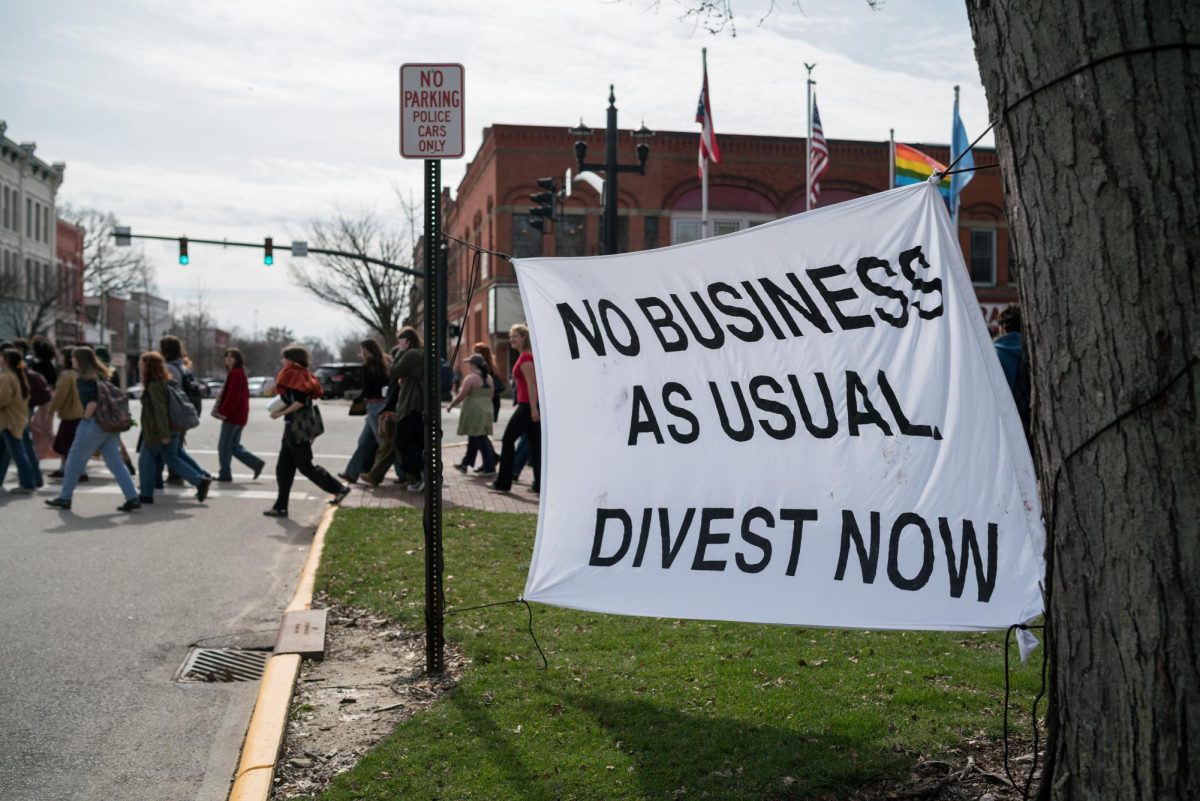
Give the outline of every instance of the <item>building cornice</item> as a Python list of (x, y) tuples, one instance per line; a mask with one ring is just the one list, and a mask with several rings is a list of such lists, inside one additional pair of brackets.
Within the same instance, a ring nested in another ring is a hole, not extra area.
[(4, 160), (21, 162), (28, 165), (35, 176), (54, 183), (55, 189), (63, 181), (66, 166), (64, 162), (46, 163), (35, 155), (37, 144), (33, 142), (19, 143), (6, 137), (7, 124), (0, 119), (0, 155)]

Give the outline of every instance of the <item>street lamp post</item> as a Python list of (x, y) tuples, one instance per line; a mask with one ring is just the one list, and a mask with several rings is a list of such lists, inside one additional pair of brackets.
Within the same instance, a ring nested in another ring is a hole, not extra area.
[[(603, 164), (586, 162), (587, 144), (581, 139), (575, 142), (574, 147), (578, 172), (591, 171), (596, 172), (603, 171), (605, 176), (604, 189), (604, 217), (603, 250), (606, 255), (617, 253), (617, 213), (618, 175), (622, 172), (635, 172), (644, 176), (649, 147), (645, 141), (641, 142), (636, 146), (637, 164), (618, 165), (617, 156), (618, 131), (614, 89), (610, 84), (609, 106), (607, 110), (607, 121), (605, 151), (605, 160)], [(642, 123), (642, 127), (633, 133), (634, 138), (647, 139), (655, 134)], [(575, 130), (585, 130), (581, 122), (580, 128)]]

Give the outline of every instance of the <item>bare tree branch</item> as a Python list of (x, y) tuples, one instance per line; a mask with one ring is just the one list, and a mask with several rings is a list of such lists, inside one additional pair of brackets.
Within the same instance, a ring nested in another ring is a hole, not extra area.
[(38, 333), (46, 333), (55, 321), (55, 313), (63, 288), (54, 270), (36, 270), (31, 276), (27, 275), (0, 292), (0, 318), (6, 323), (3, 327), (28, 340)]
[(85, 294), (92, 297), (108, 295), (126, 297), (133, 291), (148, 291), (154, 288), (154, 270), (139, 250), (117, 246), (111, 232), (118, 222), (114, 214), (91, 208), (78, 208), (67, 205), (61, 208), (60, 216), (83, 229), (83, 286)]
[[(695, 28), (701, 28), (713, 36), (726, 33), (735, 38), (737, 34), (735, 0), (675, 0), (675, 5), (683, 7), (678, 20), (691, 22)], [(748, 2), (744, 4), (758, 7), (767, 6), (761, 12), (755, 11), (757, 18), (756, 27), (761, 27), (773, 13), (784, 5), (792, 6), (803, 15), (803, 9), (799, 0), (791, 0), (786, 3), (782, 0), (761, 0), (757, 3)], [(884, 6), (886, 0), (863, 0), (870, 9), (878, 11)], [(650, 0), (646, 8), (657, 11), (662, 7), (664, 0)], [(744, 8), (743, 3), (737, 3), (738, 8)]]
[(328, 220), (311, 220), (309, 240), (315, 248), (344, 251), (356, 256), (313, 255), (311, 263), (292, 261), (288, 271), (296, 282), (323, 302), (344, 309), (381, 337), (384, 344), (390, 348), (394, 341), (395, 332), (404, 319), (408, 294), (413, 279), (410, 275), (368, 263), (360, 257), (370, 257), (408, 266), (411, 262), (411, 229), (405, 236), (391, 232), (375, 214), (364, 213), (357, 216), (338, 215)]

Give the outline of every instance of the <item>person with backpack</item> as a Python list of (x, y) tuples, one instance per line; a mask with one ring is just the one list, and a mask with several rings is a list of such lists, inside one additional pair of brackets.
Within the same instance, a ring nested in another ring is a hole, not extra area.
[(212, 413), (222, 423), (218, 442), (218, 453), (219, 469), (216, 481), (232, 482), (232, 459), (236, 458), (253, 471), (253, 480), (257, 480), (265, 465), (264, 461), (241, 444), (241, 434), (248, 420), (250, 395), (247, 378), (245, 374), (243, 356), (238, 348), (228, 348), (224, 354), (224, 361), (228, 373)]
[(31, 444), (27, 448), (30, 394), (30, 387), (26, 373), (23, 355), (17, 348), (8, 347), (0, 351), (0, 449), (0, 482), (2, 482), (10, 460), (16, 464), (18, 476), (18, 486), (10, 491), (16, 494), (31, 494), (38, 488), (35, 473), (36, 463), (30, 464)]
[(292, 344), (282, 350), (281, 370), (276, 377), (275, 390), (281, 403), (271, 411), (272, 419), (284, 418), (285, 424), (280, 453), (276, 465), (278, 492), (274, 506), (262, 513), (269, 517), (287, 517), (290, 492), (297, 470), (320, 488), (334, 496), (330, 504), (339, 505), (350, 492), (349, 486), (343, 485), (322, 467), (313, 463), (312, 443), (322, 429), (315, 401), (324, 394), (320, 382), (309, 369), (310, 359), (308, 351), (300, 345)]
[[(139, 459), (141, 472), (139, 500), (142, 504), (154, 504), (156, 463), (160, 460), (189, 483), (196, 487), (196, 500), (203, 503), (208, 494), (212, 480), (178, 457), (178, 450), (181, 433), (171, 420), (169, 394), (172, 389), (169, 384), (169, 377), (162, 354), (150, 351), (143, 354), (140, 360), (141, 380), (143, 388), (140, 419), (142, 432), (142, 447)], [(183, 402), (188, 410), (192, 409), (190, 402), (184, 397)]]
[[(181, 339), (172, 335), (167, 335), (160, 339), (160, 352), (164, 358), (169, 377), (183, 393), (194, 407), (198, 416), (201, 411), (200, 391), (193, 375)], [(211, 477), (208, 472), (195, 461), (186, 449), (186, 431), (180, 437), (178, 452), (178, 458), (206, 476)], [(167, 483), (180, 484), (184, 482), (184, 478), (168, 468)], [(155, 474), (161, 476), (161, 464)]]
[[(111, 375), (116, 376), (113, 366), (111, 354), (107, 346), (98, 343), (93, 349), (97, 357), (106, 368)], [(136, 475), (136, 470), (132, 460), (122, 440), (118, 439), (121, 457), (126, 467), (132, 475)], [(112, 381), (116, 385), (116, 381)]]
[(78, 373), (76, 381), (79, 400), (83, 408), (82, 416), (66, 459), (63, 481), (59, 496), (45, 501), (48, 506), (63, 510), (70, 510), (74, 490), (92, 454), (100, 453), (107, 467), (116, 480), (126, 502), (116, 510), (120, 512), (131, 512), (142, 508), (134, 482), (120, 455), (119, 438), (119, 425), (129, 426), (129, 409), (123, 393), (109, 382), (110, 373), (89, 347), (77, 347), (71, 355)]

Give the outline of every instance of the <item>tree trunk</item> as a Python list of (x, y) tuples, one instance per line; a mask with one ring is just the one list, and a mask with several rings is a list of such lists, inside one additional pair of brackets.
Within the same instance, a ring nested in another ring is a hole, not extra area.
[[(1200, 799), (1200, 417), (1196, 400), (1200, 386), (1200, 185), (1200, 7), (1195, 0), (967, 0), (976, 49), (995, 129), (1010, 228), (1020, 265), (1019, 286), (1034, 382), (1035, 447), (1047, 522), (1048, 650), (1051, 663), (1050, 739), (1040, 797), (1056, 799)], [(1056, 84), (1055, 79), (1118, 52), (1128, 54), (1099, 62)], [(1157, 45), (1154, 52), (1126, 53)]]

